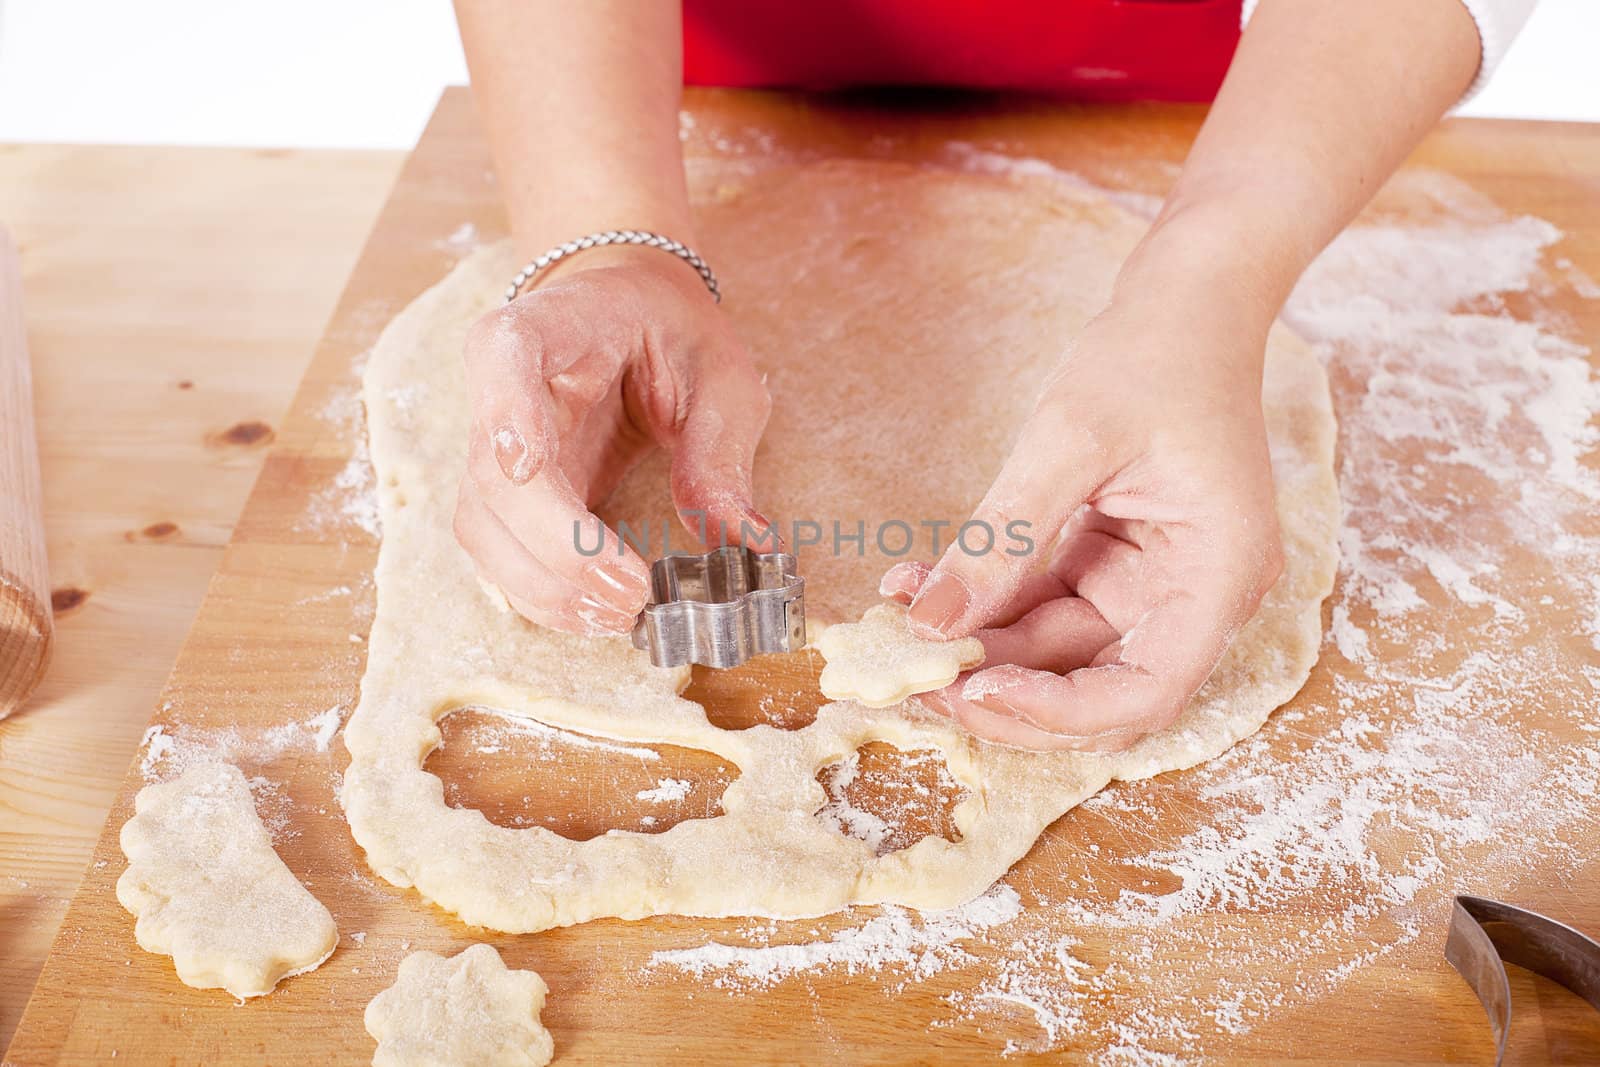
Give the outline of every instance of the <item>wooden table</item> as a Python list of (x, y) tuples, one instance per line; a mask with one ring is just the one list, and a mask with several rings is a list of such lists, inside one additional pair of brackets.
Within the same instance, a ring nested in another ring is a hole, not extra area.
[(0, 1046), (8, 1043), (145, 725), (305, 365), (402, 157), (399, 153), (0, 145), (0, 222), (12, 230), (22, 250), (27, 324), (33, 363), (58, 640), (49, 673), (28, 707), (0, 725)]
[[(282, 1061), (313, 1053), (332, 1062), (364, 1062), (372, 1048), (359, 1027), (364, 1000), (391, 981), (394, 962), (409, 948), (457, 949), (472, 939), (494, 942), (513, 966), (536, 966), (554, 989), (546, 1017), (568, 1062), (685, 1059), (779, 1063), (803, 1057), (840, 1062), (919, 1062), (931, 1054), (986, 1060), (999, 1046), (978, 1028), (929, 1030), (927, 1020), (947, 986), (909, 988), (886, 1017), (885, 1001), (839, 979), (744, 1000), (661, 982), (633, 987), (617, 975), (648, 946), (727, 926), (670, 918), (635, 924), (604, 922), (522, 938), (495, 937), (467, 928), (367, 874), (334, 804), (332, 780), (344, 754), (307, 752), (242, 752), (240, 764), (284, 782), (279, 814), (293, 821), (279, 852), (333, 910), (350, 941), (322, 969), (241, 1010), (220, 995), (179, 986), (167, 960), (139, 952), (111, 889), (122, 864), (115, 836), (143, 779), (136, 766), (125, 781), (7, 1057), (28, 1064), (118, 1056), (136, 1062)], [(359, 482), (359, 423), (346, 410), (360, 356), (390, 315), (444, 272), (459, 253), (451, 234), (500, 234), (504, 225), (464, 94), (448, 93), (370, 240), (276, 440), (166, 690), (156, 721), (174, 732), (301, 723), (324, 708), (350, 706), (359, 680), (375, 544), (359, 502), (337, 492)], [(951, 135), (1047, 151), (1100, 184), (1150, 191), (1167, 183), (1200, 117), (1194, 109), (988, 109), (946, 101), (930, 113), (858, 102), (836, 109), (775, 97), (702, 94), (691, 101), (697, 114), (745, 132), (772, 128), (824, 152), (866, 143), (875, 128), (892, 125), (909, 151)], [(1339, 998), (1288, 1006), (1235, 1040), (1207, 1040), (1204, 1050), (1250, 1062), (1319, 1061), (1330, 1047), (1370, 1062), (1482, 1061), (1490, 1047), (1480, 1010), (1463, 984), (1430, 954), (1424, 971), (1375, 968)], [(1592, 275), (1600, 274), (1600, 133), (1583, 126), (1455, 122), (1429, 139), (1417, 161), (1463, 176), (1509, 210), (1538, 213), (1572, 234), (1563, 252)], [(1600, 1049), (1592, 1020), (1549, 984), (1519, 976), (1525, 1049)], [(750, 719), (762, 689), (780, 683), (798, 698), (810, 681), (802, 663), (780, 678), (757, 670), (700, 689), (729, 720)], [(1582, 884), (1548, 886), (1526, 900), (1581, 926), (1600, 929), (1600, 900)], [(639, 815), (620, 803), (560, 828), (584, 835)], [(571, 798), (557, 783), (528, 787), (554, 802)], [(1594, 336), (1597, 313), (1574, 304), (1573, 315)], [(116, 753), (126, 757), (136, 730), (128, 728)], [(1328, 678), (1318, 675), (1307, 693), (1327, 692)], [(1075, 823), (1092, 833), (1095, 815)], [(1278, 927), (1252, 936), (1285, 936)]]

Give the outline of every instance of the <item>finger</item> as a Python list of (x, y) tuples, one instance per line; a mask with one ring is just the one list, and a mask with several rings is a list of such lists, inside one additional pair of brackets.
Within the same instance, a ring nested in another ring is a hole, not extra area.
[(631, 624), (620, 629), (610, 622), (593, 622), (581, 618), (575, 621), (569, 618), (552, 616), (506, 592), (506, 600), (516, 612), (533, 623), (551, 629), (587, 637), (616, 637), (625, 636), (631, 628)]
[[(568, 414), (571, 423), (561, 434), (559, 469), (579, 498), (592, 510), (605, 502), (637, 464), (655, 448), (655, 442), (627, 416), (619, 417), (620, 399), (605, 398), (578, 418)], [(558, 413), (565, 407), (565, 398), (555, 397)]]
[(1152, 609), (1121, 639), (1116, 660), (1062, 675), (1006, 665), (977, 672), (963, 686), (963, 698), (1048, 732), (1088, 737), (1118, 731), (1152, 732), (1173, 722), (1211, 674), (1241, 620), (1238, 611), (1215, 594), (1197, 595), (1186, 591), (1173, 594)]
[[(991, 629), (1009, 626), (1039, 606), (1071, 594), (1060, 580), (1048, 571), (1028, 574), (1010, 603), (998, 611), (991, 623)], [(933, 570), (928, 564), (918, 561), (908, 561), (891, 567), (880, 580), (879, 595), (903, 604), (910, 604)]]
[(971, 703), (945, 690), (938, 693), (923, 694), (919, 699), (934, 710), (950, 717), (973, 735), (989, 741), (1032, 750), (1051, 751), (1109, 752), (1122, 750), (1138, 740), (1139, 735), (1123, 731), (1087, 737), (1078, 737), (1045, 731), (1019, 721), (1011, 716), (991, 711), (979, 705)]
[(993, 630), (1012, 627), (1036, 610), (1053, 602), (1071, 599), (1071, 591), (1054, 575), (1047, 570), (1034, 572), (1025, 575), (1022, 584), (1010, 601), (996, 609), (987, 629)]
[(485, 434), (503, 478), (515, 485), (524, 485), (554, 460), (558, 450), (558, 435), (546, 388), (548, 379), (561, 372), (583, 350), (577, 345), (548, 345), (538, 322), (550, 301), (531, 295), (482, 316), (469, 330), (463, 353), (469, 397), (473, 406), (475, 431)]
[[(977, 632), (986, 649), (986, 664), (1008, 663), (1039, 670), (1058, 672), (1085, 666), (1119, 636), (1090, 605), (1078, 598), (1060, 598), (1039, 606), (1009, 627)], [(930, 707), (953, 718), (973, 734), (992, 741), (1035, 749), (1115, 750), (1130, 744), (1137, 736), (1123, 731), (1085, 738), (1048, 732), (1005, 713), (992, 711), (961, 696), (969, 674), (944, 689), (920, 698)]]
[[(1099, 441), (1056, 402), (1042, 406), (1029, 418), (1000, 473), (963, 531), (973, 526), (981, 539), (986, 529), (995, 536), (987, 552), (958, 535), (912, 602), (910, 615), (914, 629), (930, 638), (962, 637), (993, 621), (1017, 595), (1029, 573), (1040, 568), (1040, 551), (1048, 549), (1071, 516), (1111, 474), (1109, 454)], [(1027, 544), (1012, 535), (1020, 531)]]
[(552, 465), (530, 482), (518, 487), (499, 475), (498, 466), (485, 440), (477, 436), (469, 446), (468, 473), (481, 500), (533, 560), (600, 603), (626, 615), (638, 615), (648, 594), (648, 569), (639, 555), (586, 508), (559, 469)]
[(920, 561), (905, 561), (891, 567), (880, 580), (879, 595), (902, 604), (909, 604), (926, 580), (932, 569), (930, 565)]
[(1150, 576), (1146, 573), (1145, 556), (1139, 547), (1111, 534), (1096, 530), (1083, 530), (1072, 535), (1059, 551), (1051, 569), (1061, 582), (1077, 596), (1090, 601), (1104, 618), (1121, 632), (1128, 631), (1150, 606), (1148, 592)]
[(688, 410), (680, 426), (663, 438), (671, 453), (671, 493), (683, 524), (710, 546), (743, 544), (777, 550), (779, 537), (769, 521), (754, 508), (752, 474), (756, 452), (771, 411), (769, 393), (752, 367), (742, 357), (726, 360), (716, 372), (705, 376), (688, 398)]
[(1009, 664), (1042, 671), (1063, 672), (1087, 666), (1110, 645), (1118, 641), (1120, 635), (1088, 601), (1074, 597), (1063, 597), (1043, 603), (1009, 626), (980, 630), (976, 635), (984, 645), (986, 667)]
[(632, 627), (634, 617), (588, 595), (585, 590), (549, 570), (518, 542), (483, 502), (471, 481), (464, 481), (458, 496), (454, 527), (457, 539), (473, 559), (482, 577), (500, 589), (520, 614), (541, 625), (576, 633), (622, 632)]

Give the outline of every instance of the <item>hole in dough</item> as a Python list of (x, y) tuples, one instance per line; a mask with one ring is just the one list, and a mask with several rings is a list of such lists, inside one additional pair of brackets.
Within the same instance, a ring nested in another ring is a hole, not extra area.
[(666, 745), (650, 746), (594, 738), (481, 708), (467, 707), (450, 712), (437, 723), (444, 741), (428, 758), (423, 768), (443, 780), (445, 800), (452, 807), (477, 810), (498, 827), (542, 826), (566, 838), (583, 842), (614, 829), (660, 833), (685, 820), (720, 817), (722, 793), (738, 776), (738, 768), (708, 752)]
[(825, 661), (814, 649), (808, 648), (799, 652), (757, 656), (735, 668), (716, 670), (695, 665), (691, 682), (681, 695), (703, 707), (709, 723), (723, 730), (738, 731), (763, 723), (784, 730), (799, 730), (814, 723), (819, 709), (829, 701), (821, 693), (817, 681)]
[(905, 849), (930, 834), (955, 843), (961, 839), (954, 817), (955, 808), (970, 794), (951, 777), (942, 754), (934, 749), (901, 750), (883, 742), (869, 742), (843, 761), (824, 766), (816, 775), (830, 801), (815, 814), (838, 833), (867, 842), (879, 856)]

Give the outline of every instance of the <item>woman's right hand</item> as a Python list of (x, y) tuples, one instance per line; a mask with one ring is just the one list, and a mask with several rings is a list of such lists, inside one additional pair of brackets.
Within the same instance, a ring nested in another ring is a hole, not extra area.
[[(464, 352), (473, 422), (454, 523), (456, 537), (476, 563), (480, 576), (500, 589), (518, 612), (538, 624), (579, 634), (626, 633), (646, 602), (648, 564), (590, 511), (646, 453), (658, 445), (671, 451), (671, 494), (679, 515), (696, 538), (715, 541), (721, 529), (732, 544), (768, 540), (771, 524), (753, 508), (750, 469), (771, 405), (763, 380), (697, 274), (678, 259), (652, 248), (612, 247), (585, 251), (567, 273), (480, 318), (469, 333)], [(593, 553), (595, 530), (604, 531), (601, 552)]]

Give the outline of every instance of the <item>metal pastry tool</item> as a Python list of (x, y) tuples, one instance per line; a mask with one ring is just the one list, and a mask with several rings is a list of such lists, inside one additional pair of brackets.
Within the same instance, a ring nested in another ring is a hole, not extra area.
[(1600, 1010), (1600, 943), (1565, 925), (1538, 914), (1505, 903), (1469, 896), (1456, 896), (1444, 956), (1473, 989), (1487, 1012), (1497, 1045), (1496, 1065), (1504, 1061), (1511, 1024), (1511, 995), (1505, 963), (1514, 963), (1563, 985)]
[(800, 650), (805, 643), (804, 580), (798, 575), (795, 557), (787, 553), (758, 553), (739, 546), (726, 546), (702, 555), (668, 555), (653, 563), (650, 600), (635, 625), (632, 637), (635, 648), (650, 651), (652, 664), (666, 668), (698, 663), (717, 668), (735, 667), (754, 654)]

